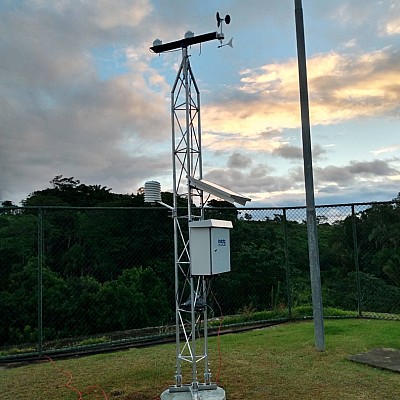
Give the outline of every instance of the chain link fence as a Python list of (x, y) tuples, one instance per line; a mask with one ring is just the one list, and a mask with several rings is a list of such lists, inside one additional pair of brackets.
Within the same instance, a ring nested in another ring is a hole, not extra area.
[[(174, 253), (173, 222), (169, 211), (160, 207), (121, 208), (3, 207), (0, 211), (0, 306), (0, 359), (70, 350), (115, 345), (152, 338), (164, 337), (174, 330)], [(208, 302), (211, 317), (223, 317), (227, 325), (312, 316), (307, 237), (306, 211), (305, 207), (285, 208), (229, 208), (215, 207), (206, 209), (205, 218), (232, 220), (234, 228), (231, 232), (231, 257), (232, 271), (212, 278)], [(340, 316), (397, 318), (400, 313), (400, 206), (395, 202), (317, 206), (318, 231), (324, 310), (325, 316)]]

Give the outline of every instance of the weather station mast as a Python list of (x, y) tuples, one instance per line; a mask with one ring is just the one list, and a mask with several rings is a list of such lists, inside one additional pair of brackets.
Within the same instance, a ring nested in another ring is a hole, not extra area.
[[(232, 21), (228, 14), (223, 18), (217, 13), (217, 26), (221, 30), (196, 36), (189, 30), (182, 39), (165, 44), (157, 38), (150, 49), (153, 53), (159, 54), (181, 49), (182, 60), (171, 91), (172, 159), (173, 185), (173, 206), (163, 203), (161, 197), (161, 184), (156, 181), (145, 182), (145, 203), (162, 204), (171, 211), (174, 224), (174, 248), (176, 348), (176, 362), (175, 383), (161, 394), (161, 400), (226, 400), (225, 392), (212, 378), (209, 361), (208, 336), (208, 318), (209, 306), (207, 301), (211, 276), (230, 271), (230, 243), (229, 230), (233, 227), (231, 221), (204, 219), (204, 193), (234, 203), (245, 205), (250, 199), (214, 183), (203, 179), (200, 107), (200, 93), (190, 63), (188, 47), (217, 39), (220, 43), (218, 47), (232, 46), (232, 39), (224, 45), (223, 23), (228, 24)], [(182, 205), (182, 199), (186, 199), (186, 206), (178, 207), (178, 203)]]

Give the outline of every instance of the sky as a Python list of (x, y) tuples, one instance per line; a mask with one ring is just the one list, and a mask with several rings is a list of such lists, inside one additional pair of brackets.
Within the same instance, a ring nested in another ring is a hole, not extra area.
[[(305, 199), (295, 24), (294, 0), (1, 0), (0, 6), (0, 202), (9, 200), (18, 205), (31, 193), (51, 186), (49, 182), (57, 175), (78, 179), (84, 184), (106, 186), (116, 193), (135, 193), (148, 180), (161, 181), (163, 191), (172, 191), (172, 175), (170, 93), (182, 58), (180, 51), (157, 55), (149, 51), (154, 39), (161, 39), (164, 43), (181, 39), (189, 29), (196, 35), (217, 31), (215, 14), (231, 15), (231, 23), (223, 26), (226, 44), (233, 36), (233, 47), (218, 48), (219, 41), (212, 41), (189, 48), (191, 66), (201, 93), (201, 109), (203, 174), (205, 178), (251, 198), (250, 206), (281, 206), (304, 205)], [(316, 205), (392, 200), (400, 191), (400, 2), (396, 0), (303, 0), (315, 197)]]

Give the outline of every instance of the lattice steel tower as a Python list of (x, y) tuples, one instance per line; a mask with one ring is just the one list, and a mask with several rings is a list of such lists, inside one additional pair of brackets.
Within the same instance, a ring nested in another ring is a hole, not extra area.
[[(159, 183), (152, 181), (145, 184), (145, 201), (150, 202), (156, 201), (171, 209), (174, 222), (176, 336), (176, 362), (175, 385), (171, 386), (160, 398), (172, 399), (172, 395), (180, 392), (185, 393), (193, 399), (207, 399), (210, 395), (214, 399), (225, 399), (224, 391), (212, 382), (208, 356), (208, 322), (207, 295), (210, 276), (192, 274), (191, 268), (190, 233), (190, 223), (204, 220), (204, 201), (203, 190), (233, 202), (236, 201), (242, 204), (250, 200), (219, 186), (203, 180), (202, 161), (200, 93), (189, 61), (188, 46), (212, 40), (219, 40), (223, 46), (222, 22), (229, 23), (230, 17), (221, 18), (217, 12), (217, 23), (221, 31), (196, 36), (190, 31), (186, 33), (184, 39), (164, 44), (159, 40), (155, 40), (151, 49), (155, 54), (178, 49), (182, 50), (182, 60), (171, 93), (171, 113), (173, 169), (173, 207), (169, 206), (161, 202)], [(183, 213), (178, 206), (178, 199), (186, 198), (187, 205)], [(190, 383), (185, 383), (184, 374), (190, 375)], [(227, 44), (232, 47), (232, 40)]]

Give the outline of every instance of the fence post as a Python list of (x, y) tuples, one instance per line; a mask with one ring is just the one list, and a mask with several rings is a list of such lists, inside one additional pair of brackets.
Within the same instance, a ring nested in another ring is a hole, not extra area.
[(42, 208), (39, 208), (38, 219), (38, 281), (37, 287), (38, 299), (38, 348), (39, 356), (41, 356), (43, 351), (43, 275), (42, 277), (43, 271), (43, 212)]
[(288, 313), (289, 319), (292, 319), (292, 303), (291, 288), (291, 278), (288, 253), (289, 255), (288, 248), (288, 242), (287, 221), (286, 210), (284, 207), (283, 212), (284, 236), (285, 248), (285, 256), (286, 278), (287, 293), (288, 309)]
[(352, 226), (353, 242), (354, 264), (355, 262), (356, 274), (357, 295), (358, 315), (360, 317), (362, 317), (362, 310), (361, 291), (360, 272), (359, 267), (359, 263), (358, 252), (359, 254), (357, 235), (356, 221), (355, 208), (354, 204), (351, 205), (352, 215)]

